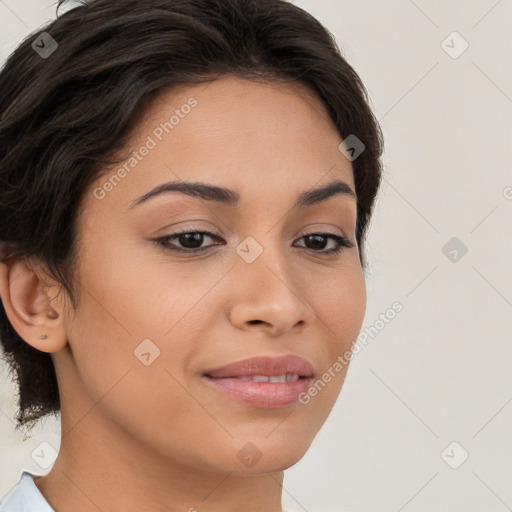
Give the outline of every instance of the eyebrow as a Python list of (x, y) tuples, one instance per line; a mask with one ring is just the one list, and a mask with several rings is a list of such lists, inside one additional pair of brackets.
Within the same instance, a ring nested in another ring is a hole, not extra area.
[[(233, 207), (239, 206), (240, 200), (240, 195), (234, 190), (200, 182), (194, 182), (172, 181), (157, 186), (134, 201), (129, 208), (130, 209), (159, 195), (170, 192), (179, 192), (194, 197), (198, 197), (209, 201), (213, 201)], [(347, 196), (357, 200), (356, 194), (346, 182), (340, 180), (336, 180), (321, 187), (308, 190), (300, 194), (292, 207), (292, 210), (304, 208), (325, 201), (330, 198), (337, 195)]]

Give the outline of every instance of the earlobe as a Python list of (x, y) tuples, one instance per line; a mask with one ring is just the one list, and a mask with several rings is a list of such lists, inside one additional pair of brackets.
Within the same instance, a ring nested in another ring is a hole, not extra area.
[(48, 288), (31, 266), (24, 258), (11, 258), (0, 263), (0, 296), (9, 321), (20, 337), (33, 347), (44, 352), (57, 352), (66, 346), (67, 339), (63, 321), (63, 312), (58, 310), (59, 307), (52, 304), (48, 295)]

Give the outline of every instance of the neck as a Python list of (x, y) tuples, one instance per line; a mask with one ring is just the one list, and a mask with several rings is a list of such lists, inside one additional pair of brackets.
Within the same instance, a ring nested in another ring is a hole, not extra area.
[(62, 415), (62, 440), (58, 458), (49, 474), (36, 480), (36, 485), (55, 511), (78, 510), (85, 512), (103, 510), (122, 510), (126, 512), (145, 510), (160, 512), (232, 512), (242, 510), (246, 512), (282, 512), (281, 497), (284, 471), (253, 475), (243, 475), (206, 467), (195, 467), (184, 465), (152, 450), (150, 445), (144, 445), (92, 410), (78, 422)]

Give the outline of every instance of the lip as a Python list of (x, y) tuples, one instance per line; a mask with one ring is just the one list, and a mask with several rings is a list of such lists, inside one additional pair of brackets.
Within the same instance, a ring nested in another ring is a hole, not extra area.
[[(271, 409), (289, 406), (297, 402), (301, 393), (306, 392), (313, 380), (313, 365), (304, 359), (293, 355), (283, 356), (260, 356), (234, 362), (224, 366), (209, 370), (202, 375), (209, 387), (216, 391), (252, 406), (265, 409)], [(299, 379), (295, 381), (279, 382), (256, 382), (245, 380), (239, 380), (239, 377), (248, 377), (256, 375), (276, 376), (286, 374), (299, 374)]]
[(314, 369), (312, 364), (308, 361), (300, 357), (293, 355), (285, 355), (281, 356), (260, 356), (246, 359), (227, 364), (227, 365), (206, 371), (204, 375), (214, 378), (223, 378), (259, 375), (277, 376), (289, 373), (297, 374), (301, 377), (312, 377)]

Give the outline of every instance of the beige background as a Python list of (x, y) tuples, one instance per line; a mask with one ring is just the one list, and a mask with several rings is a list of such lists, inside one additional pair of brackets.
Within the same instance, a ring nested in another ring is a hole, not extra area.
[[(512, 2), (508, 0), (370, 0), (299, 0), (294, 2), (318, 17), (336, 36), (344, 52), (364, 80), (385, 135), (385, 179), (370, 234), (369, 250), (368, 305), (363, 330), (373, 326), (378, 332), (355, 358), (336, 407), (305, 457), (285, 477), (284, 503), (298, 512), (387, 511), (472, 511), (499, 512), (512, 509), (512, 376), (511, 367), (512, 259)], [(0, 495), (4, 495), (18, 480), (22, 468), (40, 474), (47, 473), (30, 456), (42, 441), (59, 448), (59, 426), (54, 420), (45, 421), (24, 444), (10, 421), (15, 409), (14, 388), (2, 366), (0, 376)], [(0, 0), (0, 60), (4, 59), (24, 36), (54, 16), (54, 6), (43, 0)], [(404, 310), (381, 329), (376, 320), (398, 300)], [(441, 250), (455, 236), (457, 245)], [(449, 467), (459, 465), (466, 451), (470, 457), (456, 469)], [(465, 41), (470, 47), (455, 59)], [(469, 250), (461, 257), (460, 243)]]

